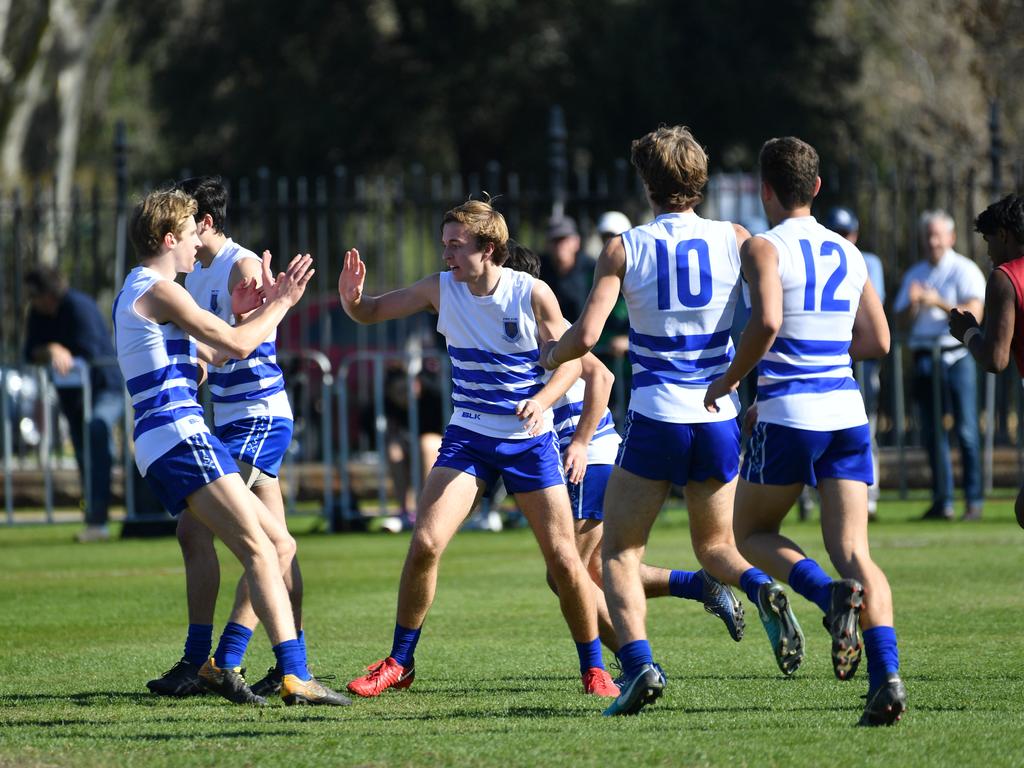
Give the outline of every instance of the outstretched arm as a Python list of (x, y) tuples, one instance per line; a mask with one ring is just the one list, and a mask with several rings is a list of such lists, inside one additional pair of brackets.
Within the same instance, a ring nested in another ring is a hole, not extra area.
[[(141, 313), (158, 323), (171, 322), (201, 341), (234, 359), (245, 358), (264, 340), (292, 306), (299, 301), (315, 270), (311, 269), (312, 258), (307, 254), (294, 257), (285, 273), (281, 273), (272, 286), (264, 285), (267, 302), (249, 315), (245, 322), (232, 327), (215, 315), (199, 307), (189, 293), (179, 284), (170, 280), (159, 281), (138, 301), (138, 308)], [(265, 281), (269, 270), (269, 253), (264, 254)]]
[(440, 301), (440, 276), (436, 273), (422, 279), (408, 287), (389, 292), (377, 297), (369, 296), (364, 293), (366, 266), (355, 248), (346, 252), (338, 284), (339, 295), (343, 309), (354, 320), (362, 324), (369, 324), (409, 316), (417, 312), (432, 309), (438, 312)]
[(608, 317), (613, 309), (621, 289), (625, 268), (625, 251), (621, 236), (610, 239), (596, 262), (594, 284), (579, 318), (560, 338), (556, 344), (550, 344), (542, 349), (541, 362), (545, 368), (552, 369), (566, 361), (582, 357), (597, 343)]
[(737, 346), (734, 359), (721, 377), (712, 382), (707, 391), (704, 402), (706, 409), (710, 412), (718, 412), (717, 400), (735, 391), (742, 380), (756, 365), (770, 348), (782, 323), (782, 287), (778, 269), (778, 254), (776, 249), (766, 238), (752, 237), (741, 246), (741, 262), (743, 275), (748, 284), (751, 302), (751, 313)]
[(972, 356), (986, 371), (994, 373), (1004, 370), (1009, 365), (1012, 339), (1014, 332), (1016, 308), (1016, 292), (1012, 283), (1005, 273), (998, 269), (993, 271), (987, 283), (984, 310), (985, 326), (982, 330), (973, 313), (955, 308), (950, 311), (950, 333), (965, 344)]

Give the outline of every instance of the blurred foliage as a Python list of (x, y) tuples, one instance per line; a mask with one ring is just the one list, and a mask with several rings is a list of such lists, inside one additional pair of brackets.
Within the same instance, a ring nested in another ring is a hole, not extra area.
[[(997, 97), (1004, 111), (1003, 137), (1010, 157), (1020, 156), (1024, 14), (1023, 0), (776, 0), (770, 3), (651, 0), (339, 0), (122, 0), (97, 45), (84, 112), (80, 166), (107, 174), (114, 120), (128, 124), (133, 174), (156, 181), (187, 169), (242, 175), (264, 165), (277, 174), (315, 174), (341, 163), (356, 172), (387, 172), (420, 164), (431, 170), (482, 170), (491, 159), (524, 172), (546, 173), (548, 158), (547, 135), (550, 105), (564, 106), (572, 158), (605, 167), (628, 154), (630, 140), (662, 123), (688, 123), (708, 148), (715, 168), (750, 168), (762, 141), (772, 135), (798, 133), (836, 162), (858, 155), (887, 168), (913, 153), (972, 163), (984, 159), (988, 146), (988, 104)], [(15, 8), (3, 46), (15, 70), (31, 57), (48, 2), (12, 0)], [(52, 107), (40, 109), (30, 168), (40, 173), (54, 120)], [(17, 92), (11, 88), (0, 102), (1, 122)]]

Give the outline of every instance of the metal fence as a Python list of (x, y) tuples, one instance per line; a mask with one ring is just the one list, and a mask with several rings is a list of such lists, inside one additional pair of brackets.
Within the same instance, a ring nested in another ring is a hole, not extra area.
[[(479, 172), (431, 174), (416, 166), (390, 176), (357, 174), (340, 165), (316, 177), (281, 178), (262, 168), (251, 177), (229, 179), (228, 234), (255, 251), (270, 248), (281, 266), (296, 252), (313, 252), (318, 273), (304, 300), (286, 319), (277, 333), (281, 358), (297, 409), (296, 442), (289, 460), (299, 465), (324, 465), (331, 481), (323, 484), (323, 508), (347, 510), (344, 487), (349, 472), (336, 469), (343, 452), (366, 456), (381, 449), (377, 421), (360, 420), (357, 415), (380, 407), (376, 378), (380, 362), (404, 357), (410, 338), (429, 355), (435, 347), (434, 320), (425, 314), (368, 327), (349, 322), (340, 308), (335, 287), (343, 251), (357, 245), (368, 265), (367, 290), (377, 294), (440, 269), (439, 226), (444, 210), (487, 191), (505, 215), (515, 238), (542, 251), (547, 218), (555, 211), (575, 216), (588, 252), (596, 253), (595, 221), (604, 210), (622, 210), (636, 223), (649, 216), (641, 184), (624, 159), (607, 168), (595, 168), (569, 146), (560, 112), (554, 109), (546, 146), (550, 170), (545, 176), (522, 175), (493, 162)], [(0, 370), (21, 369), (25, 298), (22, 280), (26, 269), (41, 261), (54, 261), (67, 273), (71, 285), (93, 295), (107, 310), (133, 260), (125, 235), (132, 188), (140, 191), (154, 184), (129, 178), (124, 132), (118, 136), (117, 165), (90, 190), (76, 189), (67, 207), (57, 206), (52, 187), (43, 185), (0, 193)], [(981, 239), (971, 231), (975, 213), (1001, 194), (1024, 188), (1024, 161), (1002, 156), (996, 129), (991, 156), (976, 166), (945, 164), (928, 157), (905, 158), (898, 166), (883, 170), (860, 158), (823, 159), (824, 186), (814, 210), (841, 203), (855, 209), (861, 221), (860, 247), (882, 255), (889, 295), (894, 296), (904, 270), (918, 258), (917, 219), (922, 210), (943, 206), (957, 219), (959, 249), (986, 267)], [(879, 443), (902, 452), (922, 442), (903, 383), (909, 360), (899, 343), (882, 367)], [(986, 447), (1020, 445), (1020, 389), (1015, 374), (985, 379)], [(714, 173), (701, 213), (708, 216), (758, 216), (755, 179), (748, 173)], [(14, 402), (6, 395), (3, 419), (5, 462), (19, 460)], [(45, 379), (32, 372), (29, 378), (45, 390)], [(615, 403), (620, 412), (626, 397), (620, 390)], [(12, 475), (4, 463), (4, 484), (7, 489)], [(342, 403), (320, 394), (333, 390)]]

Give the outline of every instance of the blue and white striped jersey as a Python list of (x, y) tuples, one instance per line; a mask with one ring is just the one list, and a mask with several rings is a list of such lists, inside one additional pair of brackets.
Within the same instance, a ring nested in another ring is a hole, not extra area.
[[(586, 383), (581, 377), (570, 388), (563, 397), (558, 400), (553, 407), (554, 424), (558, 437), (560, 451), (564, 451), (573, 439), (582, 411), (586, 388)], [(607, 408), (587, 448), (588, 464), (614, 464), (621, 438), (616, 430), (614, 420), (610, 411)]]
[(136, 462), (141, 474), (145, 475), (150, 465), (189, 436), (208, 432), (197, 397), (199, 371), (194, 339), (172, 323), (158, 324), (136, 312), (136, 303), (156, 282), (167, 279), (152, 269), (139, 266), (129, 273), (113, 307), (115, 347), (119, 364), (134, 407), (134, 436)]
[[(531, 302), (534, 278), (525, 273), (504, 268), (495, 291), (487, 296), (474, 296), (466, 284), (454, 280), (449, 272), (440, 272), (440, 302), (437, 330), (445, 336), (452, 365), (452, 399), (453, 411), (450, 423), (484, 435), (508, 439), (525, 439), (530, 437), (514, 412), (519, 401), (532, 397), (543, 387), (544, 371), (539, 362), (539, 344), (536, 321)], [(545, 415), (546, 431), (552, 430), (552, 417), (550, 409)]]
[(719, 412), (710, 414), (702, 404), (708, 385), (725, 371), (734, 355), (730, 331), (740, 290), (740, 259), (735, 233), (732, 223), (704, 219), (691, 212), (662, 214), (651, 222), (622, 234), (626, 261), (622, 289), (630, 319), (629, 352), (632, 365), (632, 390), (629, 408), (655, 420), (676, 423), (697, 423), (723, 421), (737, 417), (739, 403), (737, 395), (719, 400)]
[[(218, 426), (257, 416), (268, 416), (292, 419), (293, 415), (284, 386), (283, 374), (277, 363), (276, 350), (276, 328), (245, 360), (230, 360), (223, 366), (209, 366), (208, 383), (214, 410), (214, 424)], [(228, 285), (232, 267), (242, 259), (258, 259), (257, 255), (228, 239), (207, 268), (197, 262), (194, 270), (185, 276), (185, 286), (199, 306), (212, 312), (229, 324), (234, 325), (235, 319), (231, 309), (231, 297)]]
[(867, 424), (867, 417), (862, 397), (853, 375), (849, 349), (854, 321), (867, 277), (865, 261), (857, 247), (841, 236), (827, 229), (810, 216), (787, 219), (763, 235), (778, 251), (779, 269), (783, 290), (783, 320), (779, 333), (770, 350), (758, 365), (758, 417), (760, 421), (815, 431), (839, 430)]

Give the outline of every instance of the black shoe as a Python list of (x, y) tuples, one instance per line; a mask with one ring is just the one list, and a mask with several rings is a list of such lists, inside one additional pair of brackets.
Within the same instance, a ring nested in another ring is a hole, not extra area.
[(859, 726), (891, 726), (900, 720), (907, 707), (907, 697), (904, 684), (898, 674), (890, 674), (883, 685), (868, 693), (865, 709), (858, 723)]
[(201, 683), (199, 676), (199, 666), (188, 661), (182, 659), (160, 677), (147, 682), (147, 687), (152, 693), (165, 696), (183, 697), (206, 694), (206, 690)]
[(269, 668), (265, 676), (250, 687), (250, 689), (256, 696), (266, 697), (277, 694), (281, 690), (283, 676), (277, 666)]
[(199, 671), (199, 676), (204, 686), (211, 691), (234, 703), (241, 704), (249, 704), (261, 706), (268, 704), (266, 699), (253, 693), (246, 683), (240, 668), (226, 669), (221, 669), (216, 666), (214, 659), (210, 657)]
[(758, 587), (758, 608), (759, 616), (767, 634), (779, 669), (785, 676), (792, 676), (802, 663), (804, 639), (802, 631), (782, 586), (774, 582), (767, 582)]
[(955, 514), (952, 506), (934, 504), (917, 519), (924, 521), (932, 520), (953, 521)]
[(823, 625), (832, 637), (832, 659), (835, 676), (840, 680), (848, 680), (852, 678), (860, 662), (862, 648), (859, 632), (859, 617), (863, 603), (863, 586), (855, 579), (844, 579), (832, 582), (829, 609), (823, 620)]

